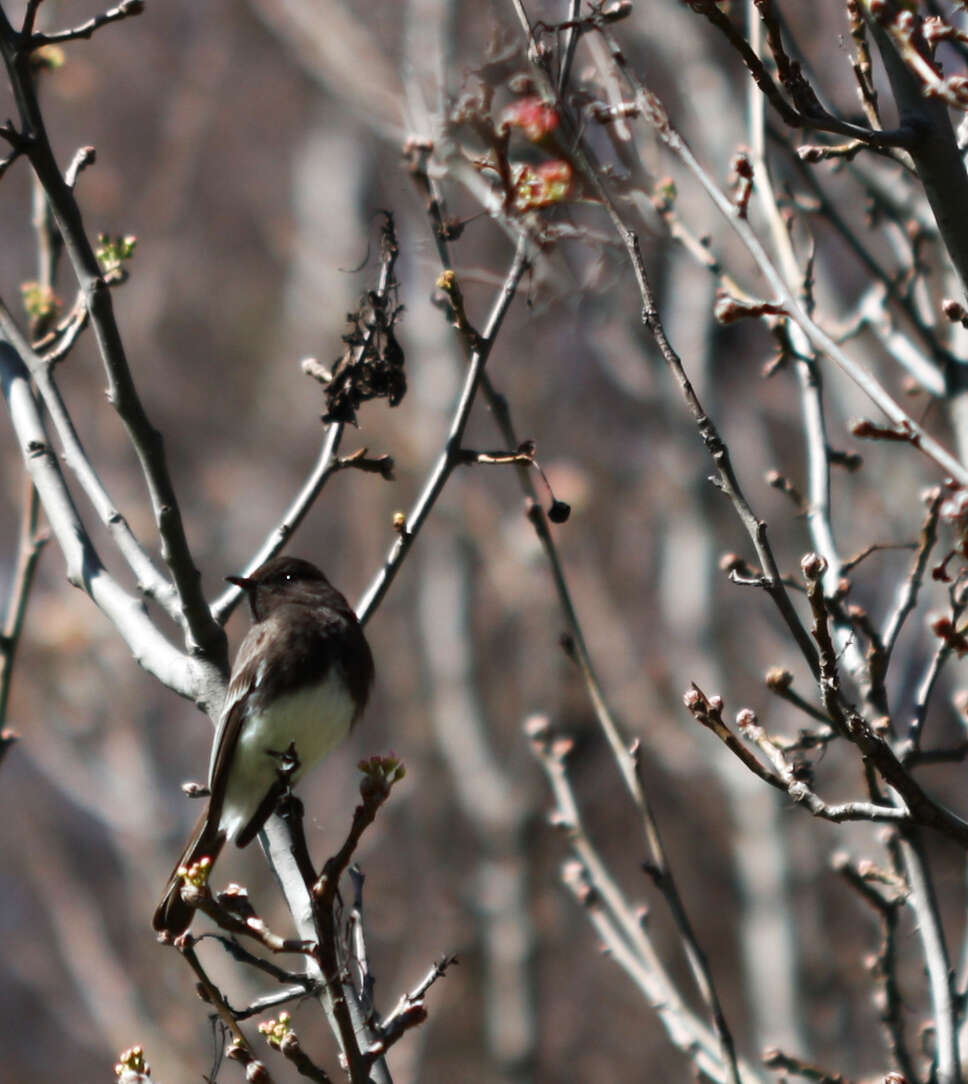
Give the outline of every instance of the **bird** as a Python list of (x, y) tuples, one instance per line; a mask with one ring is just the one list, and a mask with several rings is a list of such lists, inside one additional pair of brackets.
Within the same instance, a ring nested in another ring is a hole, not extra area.
[(365, 709), (374, 677), (373, 656), (352, 606), (315, 565), (298, 557), (280, 556), (268, 560), (247, 577), (230, 576), (226, 579), (246, 592), (253, 622), (236, 655), (212, 747), (208, 781), (209, 799), (172, 873), (153, 918), (153, 929), (177, 937), (190, 926), (195, 909), (181, 897), (184, 873), (206, 857), (213, 864), (228, 841), (244, 848), (258, 834), (282, 797), (305, 770), (322, 759), (347, 736)]

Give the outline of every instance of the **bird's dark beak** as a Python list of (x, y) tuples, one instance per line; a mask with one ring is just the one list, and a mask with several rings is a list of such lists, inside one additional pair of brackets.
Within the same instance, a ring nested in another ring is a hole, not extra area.
[(239, 576), (227, 576), (226, 581), (246, 591), (254, 590), (257, 585), (253, 579)]

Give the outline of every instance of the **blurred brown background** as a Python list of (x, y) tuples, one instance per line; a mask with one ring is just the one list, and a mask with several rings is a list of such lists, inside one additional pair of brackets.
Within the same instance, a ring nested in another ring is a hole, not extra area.
[[(343, 442), (395, 457), (396, 482), (348, 471), (333, 478), (290, 549), (319, 562), (350, 598), (359, 598), (393, 540), (391, 514), (411, 504), (443, 440), (463, 364), (460, 348), (430, 299), (438, 269), (427, 218), (399, 154), (406, 135), (428, 135), (442, 68), (455, 95), (491, 44), (520, 34), (506, 4), (149, 0), (146, 13), (65, 48), (66, 66), (46, 80), (44, 99), (54, 147), (65, 166), (78, 146), (94, 144), (99, 158), (78, 183), (89, 232), (135, 233), (139, 248), (116, 303), (136, 382), (165, 443), (197, 561), (210, 594), (246, 562), (295, 493), (320, 447), (322, 396), (298, 361), (338, 357), (345, 314), (374, 279), (378, 209), (397, 215), (409, 395), (396, 410), (372, 404)], [(693, 998), (668, 916), (639, 868), (645, 849), (577, 677), (558, 645), (561, 616), (511, 468), (481, 467), (457, 473), (368, 632), (378, 660), (378, 689), (362, 726), (304, 785), (315, 855), (330, 853), (348, 824), (361, 756), (394, 750), (409, 772), (363, 845), (369, 948), (385, 1010), (444, 952), (461, 959), (429, 996), (430, 1019), (392, 1053), (394, 1080), (431, 1082), (687, 1080), (689, 1071), (639, 994), (608, 958), (557, 876), (566, 845), (545, 822), (549, 796), (520, 729), (534, 711), (577, 736), (576, 779), (595, 836), (629, 894), (652, 902), (651, 928)], [(582, 244), (550, 251), (515, 303), (488, 370), (573, 516), (555, 532), (594, 657), (614, 707), (647, 747), (647, 777), (676, 871), (744, 1054), (781, 1041), (857, 1075), (884, 1067), (863, 961), (875, 926), (827, 869), (831, 850), (874, 834), (812, 823), (742, 772), (686, 714), (679, 698), (690, 681), (762, 711), (775, 730), (801, 725), (769, 700), (760, 678), (770, 664), (797, 665), (765, 597), (729, 584), (715, 566), (721, 551), (748, 552), (739, 522), (709, 483), (705, 453), (639, 323), (639, 305), (619, 251)], [(22, 739), (0, 768), (0, 1080), (108, 1080), (119, 1050), (140, 1041), (160, 1082), (199, 1080), (211, 1070), (215, 1041), (182, 960), (155, 944), (148, 919), (194, 813), (177, 784), (206, 774), (210, 724), (140, 671), (88, 599), (67, 586), (55, 545), (45, 551), (17, 670), (10, 720)], [(667, 242), (653, 217), (643, 235), (670, 333), (730, 445), (749, 494), (791, 571), (810, 546), (797, 511), (762, 479), (768, 467), (803, 476), (798, 404), (793, 378), (759, 379), (773, 345), (756, 325), (720, 330), (710, 320), (714, 282)], [(631, 60), (649, 74), (710, 168), (720, 176), (743, 134), (744, 84), (737, 60), (680, 4), (643, 2), (621, 30)], [(871, 541), (913, 541), (923, 512), (916, 495), (932, 470), (889, 447), (872, 448), (867, 477), (837, 477), (844, 555)], [(144, 539), (153, 531), (132, 454), (108, 405), (94, 345), (87, 334), (60, 374), (81, 433), (115, 500)], [(11, 306), (34, 271), (27, 168), (20, 162), (0, 182), (0, 291)], [(800, 43), (840, 108), (853, 110), (840, 4), (828, 0), (791, 13)], [(476, 219), (453, 248), (472, 319), (481, 325), (511, 254), (508, 240), (485, 218)], [(836, 316), (859, 290), (860, 274), (831, 238), (817, 257), (822, 302)], [(0, 576), (9, 577), (23, 474), (12, 441), (5, 438), (0, 513)], [(857, 590), (880, 617), (910, 557), (888, 552), (869, 567)], [(218, 878), (243, 880), (266, 911), (282, 919), (256, 847), (226, 859)], [(335, 1072), (332, 1042), (312, 1006), (293, 1014), (302, 1042)], [(859, 395), (831, 375), (832, 441), (840, 446)], [(957, 932), (963, 892), (960, 866), (938, 844), (946, 906)], [(728, 247), (726, 229), (681, 181), (695, 228)], [(98, 6), (46, 2), (44, 25), (78, 24)], [(483, 406), (477, 406), (467, 442), (482, 448), (500, 443)], [(215, 964), (236, 1005), (260, 992)], [(905, 641), (908, 685), (919, 675), (929, 648)], [(670, 168), (655, 148), (644, 153), (656, 180)], [(474, 202), (454, 188), (451, 211), (474, 215)], [(577, 220), (606, 228), (594, 209), (576, 209)]]

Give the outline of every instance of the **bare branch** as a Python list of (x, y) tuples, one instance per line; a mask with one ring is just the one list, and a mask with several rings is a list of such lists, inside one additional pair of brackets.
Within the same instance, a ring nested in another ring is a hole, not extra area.
[[(660, 138), (694, 176), (745, 246), (775, 293), (777, 301), (799, 325), (815, 349), (835, 362), (896, 425), (910, 435), (910, 442), (963, 485), (968, 485), (968, 469), (904, 411), (869, 372), (852, 359), (812, 320), (773, 264), (749, 223), (737, 214), (735, 206), (720, 190), (671, 123), (658, 98), (630, 72), (614, 39), (603, 29), (617, 64), (634, 91), (636, 107), (641, 115), (650, 121)], [(622, 222), (599, 177), (600, 172), (589, 163), (585, 167), (586, 176), (606, 202), (606, 208), (627, 248), (643, 298), (643, 320), (656, 335), (654, 322), (658, 315), (642, 262), (637, 235)], [(672, 362), (666, 352), (672, 348), (659, 341), (659, 346), (671, 366)]]
[(898, 914), (907, 886), (888, 897), (877, 889), (866, 874), (872, 872), (870, 862), (856, 869), (845, 854), (840, 853), (833, 856), (832, 866), (852, 889), (873, 909), (881, 924), (882, 940), (875, 963), (871, 970), (883, 992), (883, 997), (880, 1003), (880, 1016), (883, 1023), (892, 1055), (908, 1080), (917, 1080), (918, 1074), (905, 1036), (904, 1021), (905, 1005), (900, 991), (897, 971), (898, 965)]
[[(102, 27), (142, 13), (145, 7), (144, 0), (123, 0), (118, 6), (96, 16), (75, 28), (47, 33), (32, 33), (33, 17), (29, 14), (29, 26), (26, 18), (23, 33), (29, 40), (29, 48), (34, 49), (53, 44), (60, 44), (71, 41), (89, 38)], [(41, 0), (32, 0), (28, 6), (36, 9)]]
[(907, 829), (899, 833), (899, 848), (910, 889), (905, 902), (913, 911), (922, 946), (932, 1004), (932, 1017), (935, 1033), (936, 1068), (938, 1084), (960, 1084), (962, 1076), (958, 1047), (958, 1007), (954, 995), (950, 959), (938, 905), (933, 877), (917, 830)]
[(777, 1049), (769, 1049), (763, 1053), (763, 1062), (769, 1069), (785, 1071), (816, 1084), (855, 1084), (851, 1079), (841, 1074), (829, 1072), (800, 1058), (794, 1056)]
[(108, 494), (81, 443), (72, 419), (53, 377), (50, 363), (36, 355), (21, 333), (5, 304), (0, 299), (0, 330), (15, 347), (28, 366), (60, 438), (65, 461), (74, 473), (102, 523), (107, 527), (118, 549), (137, 578), (139, 589), (144, 595), (157, 601), (173, 620), (178, 621), (180, 615), (179, 600), (173, 586), (155, 567), (149, 556)]
[[(906, 738), (906, 751), (919, 749), (925, 720), (929, 704), (937, 682), (946, 663), (954, 652), (951, 642), (947, 639), (939, 637), (933, 655), (917, 688), (913, 713), (910, 721)], [(968, 601), (968, 584), (963, 583), (956, 586), (952, 593), (950, 622), (952, 627), (956, 627)]]
[(465, 381), (443, 449), (412, 509), (408, 514), (396, 541), (387, 554), (383, 567), (366, 591), (357, 608), (360, 621), (365, 624), (390, 586), (415, 539), (451, 474), (460, 463), (461, 443), (486, 363), (522, 277), (530, 265), (529, 244), (523, 233), (519, 238), (513, 259), (500, 292), (495, 300), (484, 331), (473, 349)]
[(906, 579), (894, 609), (887, 621), (881, 637), (884, 647), (884, 665), (886, 669), (906, 619), (916, 606), (927, 565), (937, 539), (938, 520), (944, 493), (939, 487), (931, 499), (928, 512), (921, 529), (916, 556), (910, 572)]
[[(597, 717), (614, 755), (626, 786), (639, 814), (652, 858), (652, 866), (660, 872), (659, 883), (680, 929), (686, 954), (698, 986), (710, 1009), (720, 1046), (725, 1075), (731, 1082), (739, 1079), (733, 1040), (721, 1008), (706, 958), (693, 932), (667, 863), (657, 825), (647, 803), (637, 749), (631, 750), (623, 739), (597, 679), (552, 537), (547, 516), (536, 499), (526, 464), (518, 463), (518, 475), (526, 494), (528, 516), (542, 544), (549, 562), (558, 597), (567, 622), (573, 655), (579, 665)], [(425, 185), (429, 195), (428, 210), (434, 222), (439, 254), (446, 264), (448, 256), (442, 217), (442, 205), (417, 157), (414, 164), (415, 177)], [(485, 376), (484, 390), (508, 447), (521, 447), (513, 431), (506, 401), (495, 393)], [(452, 279), (444, 282), (455, 314), (455, 325), (463, 337), (468, 353), (478, 349), (477, 337), (463, 311), (462, 296), (453, 287)], [(519, 15), (527, 26), (527, 17), (519, 5)], [(535, 734), (535, 748), (542, 747)]]
[(165, 558), (178, 591), (189, 653), (195, 658), (210, 658), (223, 672), (228, 668), (225, 633), (212, 617), (202, 591), (199, 573), (193, 562), (159, 433), (150, 423), (135, 386), (113, 310), (111, 293), (89, 239), (73, 191), (61, 174), (49, 142), (37, 99), (29, 49), (25, 50), (5, 15), (0, 11), (0, 48), (15, 95), (23, 130), (30, 134), (24, 150), (45, 193), (55, 222), (85, 298), (108, 381), (108, 396), (120, 416), (136, 454), (145, 478)]
[(258, 1063), (245, 1035), (220, 991), (210, 979), (198, 958), (195, 949), (195, 939), (187, 932), (178, 939), (177, 947), (197, 977), (205, 999), (212, 1007), (234, 1042), (227, 1055), (247, 1066), (260, 1065), (262, 1074), (256, 1079), (271, 1084), (271, 1078), (264, 1066)]
[[(0, 630), (0, 729), (5, 724), (14, 665), (35, 570), (42, 550), (49, 537), (48, 533), (38, 527), (39, 503), (37, 489), (25, 473), (20, 528), (15, 568)], [(2, 746), (4, 753), (11, 742), (7, 740)]]
[(459, 963), (458, 957), (445, 955), (435, 962), (427, 973), (413, 989), (402, 996), (397, 1005), (382, 1021), (381, 1029), (388, 1038), (388, 1045), (393, 1042), (411, 1026), (412, 1015), (415, 1008), (422, 1008), (427, 991), (440, 979), (444, 977), (450, 967)]
[(568, 740), (555, 737), (546, 719), (537, 715), (528, 720), (525, 726), (532, 750), (545, 772), (555, 800), (554, 824), (566, 833), (579, 861), (567, 867), (563, 879), (588, 911), (591, 920), (621, 966), (639, 986), (657, 1012), (672, 1041), (692, 1058), (697, 1068), (717, 1081), (739, 1081), (743, 1084), (759, 1079), (755, 1071), (743, 1063), (729, 1060), (732, 1047), (724, 1044), (721, 1031), (710, 1029), (686, 1006), (665, 970), (645, 928), (642, 913), (629, 902), (616, 884), (587, 834), (565, 765), (572, 746)]
[(722, 719), (722, 704), (719, 697), (708, 698), (696, 685), (683, 697), (687, 707), (696, 719), (719, 738), (746, 767), (766, 783), (786, 793), (794, 801), (805, 806), (814, 816), (837, 823), (862, 820), (889, 823), (912, 823), (906, 809), (858, 801), (830, 805), (818, 796), (796, 764), (790, 761), (779, 743), (769, 737), (757, 723), (755, 714), (748, 709), (741, 710), (736, 720), (741, 734), (760, 748), (772, 765), (773, 770), (766, 768), (735, 736)]
[(42, 421), (38, 404), (31, 389), (29, 373), (18, 354), (8, 342), (0, 340), (0, 386), (6, 399), (22, 454), (66, 563), (69, 582), (85, 591), (114, 624), (136, 661), (172, 690), (211, 710), (219, 701), (224, 690), (224, 679), (220, 670), (200, 659), (193, 659), (174, 648), (149, 619), (141, 600), (125, 592), (107, 572), (87, 534), (65, 483)]
[(900, 796), (915, 823), (937, 830), (968, 847), (968, 823), (949, 810), (931, 800), (898, 758), (886, 741), (875, 733), (868, 722), (852, 707), (844, 703), (841, 696), (836, 654), (828, 629), (828, 614), (821, 586), (824, 561), (817, 555), (806, 555), (803, 565), (808, 582), (808, 596), (814, 616), (813, 634), (818, 644), (821, 670), (820, 684), (824, 705), (835, 727), (856, 746), (865, 759)]
[[(349, 980), (344, 977), (344, 967), (340, 955), (335, 911), (340, 877), (347, 867), (365, 830), (371, 825), (379, 809), (389, 796), (391, 788), (403, 775), (402, 765), (393, 758), (370, 758), (360, 789), (362, 801), (354, 810), (353, 821), (345, 842), (336, 854), (327, 860), (319, 877), (311, 887), (314, 921), (318, 934), (316, 958), (324, 979), (324, 994), (329, 1002), (328, 1009), (335, 1018), (341, 1046), (353, 1084), (369, 1081), (371, 1068), (382, 1061), (387, 1046), (381, 1036), (361, 1050), (358, 1032), (348, 1006), (344, 990)], [(305, 874), (311, 873), (300, 821), (296, 821), (297, 862), (302, 865)], [(372, 1023), (367, 1021), (366, 1035), (372, 1032)]]
[(893, 0), (885, 0), (877, 17), (871, 15), (869, 0), (864, 0), (868, 22), (887, 74), (900, 116), (919, 134), (909, 149), (926, 197), (934, 214), (943, 241), (960, 278), (963, 291), (968, 290), (968, 234), (965, 230), (961, 210), (968, 198), (968, 178), (948, 111), (949, 103), (963, 109), (968, 101), (964, 94), (964, 77), (943, 80), (936, 69), (927, 44), (913, 15)]
[(711, 0), (690, 0), (690, 6), (717, 27), (741, 56), (755, 84), (787, 124), (795, 128), (808, 128), (848, 136), (870, 147), (908, 147), (915, 138), (914, 131), (904, 126), (891, 132), (863, 128), (840, 120), (825, 111), (797, 65), (783, 51), (776, 24), (769, 21), (769, 2), (756, 3), (771, 30), (770, 43), (784, 86), (794, 99), (794, 106), (788, 103), (757, 55), (726, 14)]

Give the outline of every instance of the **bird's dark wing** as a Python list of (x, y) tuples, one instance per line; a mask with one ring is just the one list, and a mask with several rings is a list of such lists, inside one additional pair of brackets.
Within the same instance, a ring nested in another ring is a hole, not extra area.
[(258, 695), (262, 676), (259, 671), (266, 639), (271, 632), (267, 622), (252, 627), (241, 645), (235, 660), (233, 671), (213, 745), (210, 763), (209, 778), (211, 821), (217, 825), (221, 818), (221, 809), (230, 768), (240, 733), (249, 712), (252, 696)]

